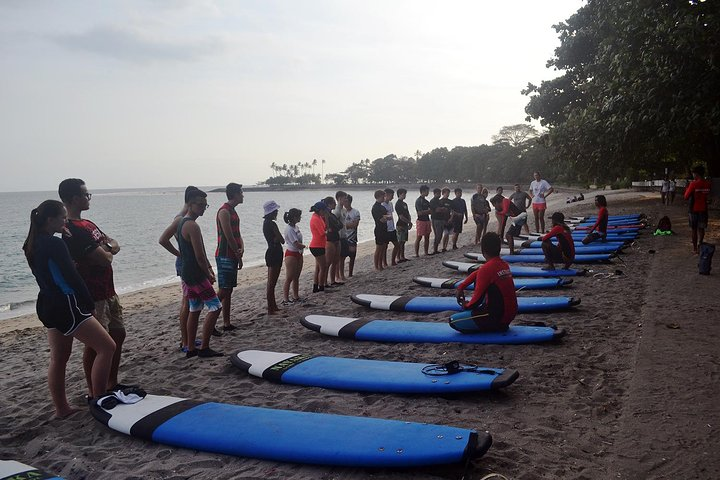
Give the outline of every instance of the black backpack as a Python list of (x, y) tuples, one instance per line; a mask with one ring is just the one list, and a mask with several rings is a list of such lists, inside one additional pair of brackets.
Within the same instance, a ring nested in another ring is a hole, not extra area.
[(657, 225), (657, 229), (663, 231), (670, 231), (672, 230), (671, 226), (671, 222), (668, 216), (663, 216), (659, 221)]

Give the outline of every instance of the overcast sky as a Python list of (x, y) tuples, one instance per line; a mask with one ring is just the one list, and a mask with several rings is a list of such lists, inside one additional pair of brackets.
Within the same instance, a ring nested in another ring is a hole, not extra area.
[(545, 66), (559, 42), (552, 25), (565, 20), (584, 4), (581, 0), (452, 1), (422, 0), (321, 0), (253, 1), (167, 0), (79, 1), (1, 0), (0, 11), (0, 191), (53, 190), (63, 177), (82, 177), (91, 188), (218, 185), (233, 181), (250, 185), (271, 176), (270, 163), (325, 162), (324, 173), (339, 172), (355, 161), (393, 154), (400, 156), (436, 148), (488, 144), (501, 127), (524, 122), (527, 99), (519, 93), (529, 83), (558, 76)]

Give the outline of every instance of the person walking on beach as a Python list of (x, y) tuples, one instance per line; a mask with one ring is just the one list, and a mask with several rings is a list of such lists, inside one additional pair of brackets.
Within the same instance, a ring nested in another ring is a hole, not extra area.
[(265, 259), (268, 271), (266, 294), (268, 314), (271, 315), (278, 313), (280, 310), (277, 305), (275, 295), (275, 290), (282, 266), (283, 262), (283, 250), (282, 246), (285, 241), (275, 221), (277, 217), (280, 206), (273, 200), (269, 200), (263, 204), (263, 234), (267, 244)]
[(692, 231), (692, 237), (693, 253), (698, 254), (698, 245), (703, 243), (705, 232), (708, 222), (708, 206), (710, 199), (711, 183), (703, 177), (705, 172), (704, 166), (698, 165), (693, 170), (693, 180), (687, 187), (684, 194), (685, 200), (688, 200), (689, 214), (689, 225)]
[(666, 174), (661, 182), (661, 203), (664, 205), (669, 205), (670, 178)]
[(607, 233), (609, 214), (607, 208), (607, 201), (605, 195), (597, 195), (595, 198), (595, 204), (598, 209), (597, 218), (595, 223), (588, 231), (587, 235), (583, 238), (582, 243), (586, 245), (598, 240), (605, 241), (607, 237)]
[(487, 201), (488, 191), (482, 184), (478, 183), (477, 186), (477, 191), (471, 198), (471, 212), (476, 226), (475, 245), (479, 244), (483, 236), (485, 235), (489, 221), (489, 214), (491, 210), (489, 202)]
[(76, 338), (96, 354), (90, 372), (91, 398), (100, 398), (106, 391), (115, 349), (114, 340), (93, 315), (95, 308), (94, 300), (85, 283), (79, 274), (64, 242), (53, 234), (66, 232), (67, 212), (62, 203), (56, 200), (47, 200), (31, 211), (29, 232), (23, 246), (26, 259), (40, 289), (37, 299), (36, 310), (39, 319), (47, 329), (50, 352), (50, 360), (48, 368), (48, 385), (57, 418), (65, 418), (78, 410), (71, 407), (67, 399), (65, 383), (66, 366), (72, 351), (73, 338)]
[[(570, 228), (564, 223), (564, 214), (561, 212), (554, 212), (551, 218), (553, 226), (547, 234), (540, 238), (541, 243), (547, 265), (543, 270), (555, 270), (555, 263), (563, 263), (565, 269), (569, 269), (575, 258), (575, 253), (574, 242)], [(556, 245), (552, 243), (552, 238), (557, 238), (558, 244)]]
[[(176, 257), (175, 263), (176, 273), (179, 278), (181, 276), (182, 264), (182, 258), (180, 252), (170, 241), (173, 238), (177, 239), (178, 224), (187, 213), (189, 206), (189, 195), (198, 188), (194, 186), (189, 186), (185, 188), (184, 199), (184, 204), (182, 209), (175, 217), (172, 222), (162, 233), (158, 241), (161, 246)], [(180, 350), (187, 353), (187, 321), (189, 313), (188, 299), (183, 288), (179, 315), (179, 323), (181, 335), (181, 343)]]
[(337, 218), (340, 226), (339, 233), (339, 241), (335, 261), (331, 269), (331, 278), (332, 282), (342, 286), (346, 280), (344, 273), (344, 262), (343, 258), (348, 256), (348, 248), (346, 222), (346, 214), (347, 216), (346, 203), (347, 193), (343, 191), (337, 191), (335, 195), (336, 205), (331, 213)]
[(457, 243), (459, 235), (462, 232), (463, 224), (468, 222), (468, 214), (466, 202), (462, 197), (462, 189), (458, 187), (454, 189), (455, 198), (451, 200), (451, 212), (452, 234), (452, 249), (455, 250), (458, 248)]
[(95, 303), (94, 316), (108, 332), (115, 344), (115, 348), (107, 384), (103, 385), (94, 385), (92, 371), (97, 352), (86, 345), (83, 355), (83, 363), (88, 389), (91, 393), (100, 389), (109, 390), (118, 385), (118, 374), (123, 345), (126, 335), (121, 305), (115, 291), (112, 264), (115, 256), (120, 250), (118, 242), (104, 233), (96, 224), (82, 217), (82, 212), (89, 209), (92, 196), (83, 180), (75, 178), (64, 179), (59, 185), (58, 193), (67, 211), (67, 234), (62, 237), (77, 267), (78, 272), (83, 279)]
[[(521, 212), (526, 212), (528, 207), (532, 204), (532, 198), (527, 192), (522, 190), (520, 184), (516, 183), (514, 186), (515, 191), (510, 195), (510, 199)], [(522, 226), (525, 233), (529, 235), (529, 228), (527, 222)]]
[[(518, 308), (516, 292), (509, 265), (500, 258), (501, 240), (497, 233), (491, 232), (483, 236), (481, 242), (481, 251), (486, 260), (482, 267), (469, 275), (457, 286), (456, 297), (458, 302), (465, 311), (452, 315), (449, 323), (452, 328), (463, 333), (494, 332), (506, 331), (517, 314)], [(470, 301), (466, 301), (464, 291), (470, 284), (474, 284), (474, 292)]]
[(407, 190), (404, 188), (399, 188), (397, 191), (398, 198), (395, 204), (395, 210), (398, 216), (396, 227), (398, 246), (398, 254), (397, 259), (398, 263), (407, 262), (408, 260), (405, 256), (405, 245), (408, 239), (409, 230), (412, 228), (412, 224), (409, 209), (405, 201), (407, 194)]
[(421, 241), (423, 242), (424, 252), (426, 256), (429, 255), (429, 241), (432, 225), (430, 219), (430, 215), (432, 211), (430, 204), (426, 197), (429, 195), (429, 185), (421, 185), (420, 190), (419, 188), (420, 195), (415, 202), (415, 209), (417, 214), (416, 227), (416, 238), (414, 247), (415, 257), (419, 257), (419, 250)]
[[(353, 197), (349, 193), (345, 199), (346, 214), (345, 221), (345, 226), (347, 234), (347, 242), (348, 246), (347, 255), (349, 259), (348, 264), (348, 276), (352, 277), (354, 272), (354, 268), (357, 251), (358, 239), (358, 235), (357, 231), (361, 218), (360, 211), (352, 207)], [(344, 271), (344, 256), (341, 259), (341, 267)]]
[(387, 188), (384, 190), (385, 196), (382, 205), (386, 208), (387, 222), (387, 237), (388, 242), (385, 247), (385, 251), (382, 257), (383, 267), (387, 269), (387, 249), (390, 243), (394, 244), (391, 254), (391, 265), (393, 266), (397, 265), (397, 261), (399, 253), (399, 245), (397, 235), (396, 226), (394, 218), (394, 206), (392, 201), (395, 193), (393, 189)]
[[(286, 247), (284, 260), (286, 273), (285, 281), (283, 287), (283, 305), (289, 305), (301, 300), (299, 294), (299, 279), (303, 266), (303, 253), (304, 247), (302, 233), (298, 225), (302, 215), (301, 209), (292, 208), (288, 211), (284, 213), (283, 220), (287, 225), (284, 232), (284, 236)], [(291, 287), (293, 295), (291, 300), (290, 293)]]
[(536, 171), (533, 175), (534, 179), (530, 185), (529, 193), (532, 197), (532, 203), (536, 232), (545, 233), (545, 219), (544, 217), (547, 205), (546, 198), (555, 191), (554, 189), (546, 180), (542, 179), (540, 173)]
[(313, 286), (313, 293), (325, 291), (328, 268), (326, 256), (327, 232), (327, 218), (330, 213), (325, 202), (319, 200), (310, 209), (313, 214), (310, 219), (311, 240), (309, 246), (310, 251), (315, 259), (315, 264)]
[[(212, 285), (216, 279), (211, 266), (207, 258), (201, 230), (196, 221), (199, 217), (203, 215), (208, 207), (207, 194), (201, 190), (197, 189), (189, 194), (189, 209), (178, 225), (177, 236), (182, 262), (181, 277), (185, 294), (189, 302), (189, 314), (187, 327), (188, 345), (187, 358), (197, 357), (206, 358), (224, 355), (210, 348), (210, 340), (222, 308), (221, 302)], [(200, 349), (196, 349), (195, 340), (197, 333), (200, 314), (204, 304), (208, 309), (208, 313), (204, 319)]]
[(230, 321), (232, 290), (237, 286), (238, 272), (242, 267), (242, 260), (244, 252), (244, 243), (240, 231), (240, 222), (239, 217), (235, 209), (239, 204), (243, 203), (244, 197), (242, 185), (230, 182), (226, 187), (226, 192), (227, 201), (219, 209), (216, 215), (217, 247), (215, 253), (215, 257), (217, 268), (218, 296), (222, 304), (223, 331), (231, 331), (237, 329)]
[(385, 197), (385, 192), (381, 189), (374, 192), (375, 202), (370, 210), (375, 224), (374, 231), (375, 242), (376, 246), (374, 256), (374, 266), (375, 270), (380, 271), (384, 270), (383, 261), (383, 257), (385, 257), (388, 243), (387, 230), (388, 213), (383, 204)]

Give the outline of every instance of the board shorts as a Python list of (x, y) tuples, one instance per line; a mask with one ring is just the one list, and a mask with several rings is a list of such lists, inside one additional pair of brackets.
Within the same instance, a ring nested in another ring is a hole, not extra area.
[(532, 206), (533, 212), (543, 212), (546, 210), (547, 204), (545, 203), (533, 203)]
[(343, 257), (348, 257), (349, 255), (349, 243), (347, 239), (348, 238), (341, 238), (340, 241), (340, 256)]
[(384, 230), (380, 230), (376, 229), (374, 232), (375, 240), (375, 244), (378, 245), (384, 245), (388, 244), (389, 240), (388, 239), (388, 232)]
[(558, 245), (550, 244), (549, 250), (547, 256), (549, 261), (553, 263), (561, 263), (572, 262), (572, 259), (568, 259), (563, 253), (562, 249)]
[(582, 239), (582, 243), (585, 245), (589, 244), (598, 240), (600, 240), (605, 241), (606, 235), (599, 232), (592, 232), (586, 236)]
[(691, 229), (700, 229), (704, 230), (707, 228), (708, 218), (708, 212), (707, 211), (703, 212), (689, 212), (689, 225)]
[(428, 220), (416, 220), (416, 234), (418, 237), (423, 236), (429, 236), (431, 232), (432, 226), (431, 222)]
[(327, 250), (323, 247), (309, 247), (311, 254), (315, 257), (320, 257), (325, 255), (326, 251)]
[(407, 242), (408, 238), (408, 229), (404, 227), (400, 227), (402, 228), (397, 228), (396, 233), (396, 237), (398, 242), (400, 243)]
[(289, 249), (286, 249), (285, 252), (284, 256), (287, 257), (291, 257), (302, 258), (302, 253), (300, 252), (293, 251)]
[(118, 330), (125, 329), (124, 321), (122, 313), (122, 307), (120, 304), (118, 296), (114, 295), (113, 297), (95, 302), (95, 316), (102, 326), (108, 331), (118, 329)]
[(483, 304), (473, 309), (464, 311), (454, 314), (450, 317), (449, 324), (452, 328), (462, 333), (500, 332), (508, 331), (509, 325), (502, 322), (502, 319), (495, 319), (490, 316), (487, 305)]
[(488, 215), (487, 213), (483, 214), (474, 214), (473, 216), (474, 222), (478, 225), (482, 225), (486, 224), (489, 220)]
[(64, 336), (69, 336), (73, 334), (81, 324), (93, 316), (90, 310), (91, 307), (78, 305), (77, 299), (74, 294), (45, 296), (41, 292), (38, 296), (36, 304), (36, 312), (38, 317), (45, 327), (49, 329), (56, 329), (61, 332)]
[(397, 232), (398, 231), (394, 230), (392, 231), (388, 231), (386, 235), (386, 243), (397, 243), (398, 241)]
[(237, 287), (238, 269), (239, 263), (236, 259), (229, 257), (215, 257), (217, 268), (217, 274), (218, 288), (223, 289), (231, 289)]
[(283, 262), (283, 249), (279, 246), (271, 247), (266, 250), (265, 257), (266, 267), (275, 267), (282, 266)]
[(221, 310), (222, 305), (213, 288), (209, 280), (205, 279), (201, 283), (194, 285), (188, 285), (184, 282), (182, 283), (184, 296), (188, 297), (189, 309), (190, 312), (197, 312), (202, 310), (204, 304), (211, 311)]

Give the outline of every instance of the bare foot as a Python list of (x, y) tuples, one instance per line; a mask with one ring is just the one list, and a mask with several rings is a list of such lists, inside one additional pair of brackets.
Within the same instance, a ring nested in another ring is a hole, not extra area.
[(72, 415), (81, 411), (81, 410), (71, 407), (67, 404), (66, 408), (60, 409), (56, 409), (55, 417), (59, 419), (63, 419), (67, 418)]

